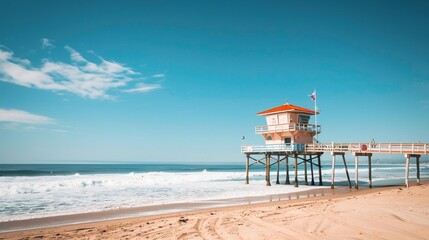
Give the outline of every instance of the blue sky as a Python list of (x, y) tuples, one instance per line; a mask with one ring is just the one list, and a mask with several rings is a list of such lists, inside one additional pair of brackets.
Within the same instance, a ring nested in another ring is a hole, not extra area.
[(264, 119), (256, 116), (257, 112), (288, 102), (311, 109), (313, 103), (307, 96), (317, 88), (319, 110), (318, 123), (323, 126), (319, 141), (367, 142), (374, 138), (379, 142), (429, 142), (429, 3), (425, 1), (62, 1), (1, 1), (0, 28), (0, 163), (189, 162), (239, 162), (244, 159), (240, 151), (240, 144), (263, 143), (262, 138), (254, 134), (254, 126), (264, 125)]

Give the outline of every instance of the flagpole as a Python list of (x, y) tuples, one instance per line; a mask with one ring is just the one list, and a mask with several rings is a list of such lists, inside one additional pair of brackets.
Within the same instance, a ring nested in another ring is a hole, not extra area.
[(314, 102), (315, 116), (315, 121), (316, 137), (316, 142), (318, 142), (318, 133), (317, 118), (317, 101), (318, 95), (317, 97), (316, 89), (314, 90), (315, 96)]

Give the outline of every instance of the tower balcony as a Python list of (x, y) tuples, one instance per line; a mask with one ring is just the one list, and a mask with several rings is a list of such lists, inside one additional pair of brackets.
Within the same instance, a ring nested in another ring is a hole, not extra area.
[(266, 126), (259, 126), (255, 127), (255, 133), (258, 134), (272, 133), (289, 132), (297, 131), (314, 132), (314, 134), (317, 130), (318, 135), (321, 131), (321, 126), (319, 125), (315, 126), (317, 125), (310, 124), (294, 123), (291, 123), (287, 124), (274, 125)]

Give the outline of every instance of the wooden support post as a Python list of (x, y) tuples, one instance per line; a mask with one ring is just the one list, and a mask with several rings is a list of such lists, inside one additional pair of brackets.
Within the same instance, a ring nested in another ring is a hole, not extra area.
[(409, 187), (409, 167), (410, 159), (410, 155), (407, 154), (405, 155), (406, 159), (405, 175), (405, 186), (408, 187)]
[(286, 161), (286, 179), (285, 184), (290, 184), (289, 173), (289, 159), (287, 154), (285, 157), (286, 159), (285, 163)]
[(270, 154), (266, 154), (266, 186), (271, 186), (270, 179), (270, 156), (271, 158)]
[(321, 164), (320, 154), (316, 155), (318, 156), (318, 161), (319, 177), (319, 185), (322, 186), (323, 184), (322, 179)]
[(312, 155), (310, 155), (310, 162), (311, 176), (312, 180), (311, 178), (311, 185), (314, 186), (315, 184), (314, 180), (313, 165)]
[(358, 155), (355, 154), (355, 189), (358, 189)]
[(251, 154), (246, 154), (246, 176), (245, 183), (248, 184), (249, 184), (249, 160), (250, 156), (249, 155)]
[(277, 155), (277, 175), (276, 184), (280, 184), (279, 177), (279, 176), (280, 172), (279, 174), (280, 168), (280, 155)]
[(332, 154), (332, 168), (331, 183), (331, 189), (334, 189), (334, 185), (335, 171), (335, 166), (336, 156), (334, 152), (330, 153)]
[(352, 188), (351, 181), (349, 175), (347, 164), (345, 158), (345, 154), (342, 154), (342, 157), (345, 168), (346, 175), (348, 180), (349, 186), (349, 188)]
[(298, 159), (297, 161), (298, 157), (297, 154), (294, 154), (294, 164), (295, 170), (294, 168), (295, 177), (295, 181), (294, 186), (297, 187), (298, 187), (298, 165), (297, 163)]
[(417, 184), (420, 184), (420, 166), (419, 162), (420, 156), (416, 156), (416, 163), (417, 179)]
[(308, 185), (307, 172), (307, 164), (306, 155), (303, 155), (304, 167), (305, 182), (305, 185)]
[(372, 166), (371, 159), (371, 155), (368, 155), (368, 163), (369, 179), (369, 188), (372, 188)]

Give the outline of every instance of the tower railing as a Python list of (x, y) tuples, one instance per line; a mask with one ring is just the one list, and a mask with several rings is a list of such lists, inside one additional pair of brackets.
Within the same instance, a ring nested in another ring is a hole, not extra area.
[(264, 126), (259, 126), (255, 127), (255, 133), (258, 134), (268, 133), (285, 132), (297, 131), (316, 132), (316, 129), (319, 134), (321, 131), (321, 126), (312, 124), (294, 123), (289, 123), (285, 124), (274, 125)]

